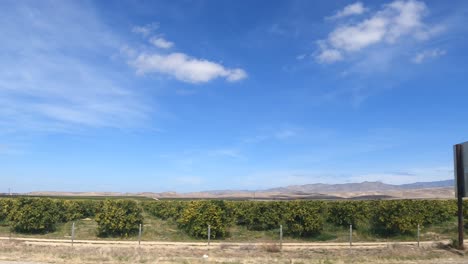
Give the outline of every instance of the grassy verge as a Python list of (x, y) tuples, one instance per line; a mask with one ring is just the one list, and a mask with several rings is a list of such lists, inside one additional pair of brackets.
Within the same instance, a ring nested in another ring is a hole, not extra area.
[(466, 263), (466, 258), (458, 254), (453, 253), (447, 250), (442, 250), (435, 248), (419, 248), (412, 246), (406, 246), (378, 249), (348, 250), (326, 249), (292, 249), (281, 252), (273, 251), (265, 245), (257, 247), (237, 247), (213, 246), (209, 249), (204, 247), (192, 248), (183, 245), (167, 247), (158, 246), (154, 247), (122, 247), (102, 245), (90, 245), (76, 246), (72, 248), (68, 245), (61, 246), (39, 245), (29, 245), (19, 242), (0, 241), (0, 261), (22, 261), (48, 263), (167, 263), (198, 263), (202, 264), (211, 263), (231, 263), (266, 263), (324, 264), (363, 263), (367, 264), (380, 263), (419, 264), (457, 264)]
[[(158, 219), (150, 215), (145, 214), (142, 237), (142, 241), (203, 241), (203, 239), (195, 239), (189, 236), (179, 229), (174, 221)], [(229, 228), (229, 236), (221, 240), (227, 242), (247, 242), (258, 243), (275, 241), (279, 241), (279, 230), (259, 231), (248, 230), (246, 227), (234, 225)], [(305, 238), (297, 238), (284, 236), (283, 242), (349, 242), (349, 228), (339, 227), (326, 223), (322, 232), (317, 236)], [(439, 225), (427, 227), (422, 227), (420, 237), (421, 241), (449, 239), (453, 238), (457, 236), (457, 227), (456, 218), (452, 221)], [(97, 223), (92, 219), (87, 218), (75, 221), (75, 239), (80, 240), (113, 240), (118, 239), (136, 241), (138, 237), (134, 236), (123, 238), (115, 238), (111, 237), (105, 238), (97, 237), (96, 233)], [(416, 231), (412, 234), (387, 237), (383, 237), (372, 233), (367, 227), (362, 227), (353, 231), (353, 242), (394, 241), (417, 241)], [(55, 231), (45, 234), (35, 234), (33, 235), (12, 233), (12, 237), (24, 237), (54, 239), (71, 239), (71, 230), (72, 222), (68, 222), (63, 224), (58, 224)], [(4, 222), (0, 224), (0, 236), (8, 237), (10, 234), (10, 227)]]

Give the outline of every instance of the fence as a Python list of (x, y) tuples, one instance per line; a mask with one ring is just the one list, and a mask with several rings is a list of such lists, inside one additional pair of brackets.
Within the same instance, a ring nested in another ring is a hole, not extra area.
[[(364, 245), (361, 243), (377, 242), (389, 244), (411, 244), (419, 247), (421, 242), (430, 241), (446, 241), (456, 237), (456, 228), (453, 223), (448, 223), (443, 225), (433, 226), (427, 229), (418, 225), (411, 235), (384, 237), (374, 237), (370, 238), (368, 234), (363, 235), (359, 229), (355, 230), (351, 224), (347, 230), (335, 228), (331, 230), (324, 230), (327, 237), (323, 238), (317, 237), (314, 239), (302, 239), (290, 237), (283, 238), (283, 226), (281, 225), (276, 229), (266, 232), (262, 232), (262, 236), (257, 235), (256, 237), (247, 239), (240, 237), (236, 237), (232, 235), (224, 239), (215, 239), (214, 242), (223, 243), (242, 243), (251, 244), (276, 243), (281, 251), (283, 244), (294, 243), (297, 247), (297, 243), (310, 244), (311, 242), (330, 243), (343, 246), (347, 243), (350, 247)], [(111, 237), (103, 238), (90, 236), (89, 230), (91, 226), (85, 223), (93, 220), (81, 220), (76, 222), (68, 223), (62, 226), (55, 232), (49, 234), (41, 235), (41, 238), (60, 239), (67, 243), (67, 241), (73, 246), (78, 241), (98, 240), (105, 241), (120, 239), (121, 241), (132, 242), (136, 245), (140, 246), (142, 242), (149, 242), (166, 241), (167, 237), (150, 236), (158, 230), (158, 226), (146, 225), (144, 229), (141, 223), (138, 227), (138, 235), (134, 237), (120, 238)], [(208, 247), (213, 242), (211, 236), (211, 226), (207, 224), (206, 228), (207, 234), (206, 239), (193, 239), (185, 237), (181, 237), (178, 241), (203, 243), (204, 240)], [(5, 225), (3, 225), (0, 235), (4, 240), (7, 236), (9, 240), (33, 238), (35, 235), (28, 235), (20, 234), (9, 231), (5, 233)], [(67, 227), (69, 228), (68, 233), (64, 233)], [(177, 239), (170, 241), (175, 243)], [(150, 234), (146, 236), (145, 232)], [(448, 229), (451, 232), (447, 233)]]
[[(175, 202), (169, 206), (163, 203), (155, 202), (147, 203), (151, 205), (164, 205), (165, 208), (157, 207), (157, 215), (144, 204), (140, 204), (144, 211), (144, 224), (133, 225), (136, 232), (128, 237), (118, 238), (124, 241), (139, 243), (153, 241), (170, 241), (205, 242), (209, 246), (211, 242), (234, 243), (277, 243), (281, 249), (284, 243), (300, 243), (321, 242), (346, 243), (352, 248), (356, 243), (369, 242), (402, 243), (409, 242), (419, 245), (424, 241), (438, 241), (456, 238), (457, 230), (456, 218), (452, 214), (451, 201), (420, 201), (356, 202), (331, 202), (327, 203), (314, 201), (308, 202), (247, 202), (200, 201), (196, 202)], [(55, 230), (40, 236), (46, 238), (68, 240), (72, 245), (78, 240), (116, 240), (112, 237), (98, 237), (96, 231), (98, 226), (92, 217), (60, 223)], [(2, 221), (0, 225), (0, 236), (14, 239), (18, 238), (37, 237), (31, 234), (11, 233), (13, 222)], [(384, 219), (377, 224), (393, 232), (394, 225), (405, 232), (389, 234), (379, 231), (370, 218)], [(221, 233), (224, 237), (220, 239), (218, 229), (220, 224), (226, 224), (226, 233)], [(197, 240), (189, 235), (197, 228), (197, 234), (201, 234)], [(186, 224), (182, 230), (180, 226), (181, 218)], [(378, 206), (382, 207), (378, 210), (370, 212)], [(388, 221), (395, 221), (390, 226)], [(426, 222), (431, 224), (421, 224)]]

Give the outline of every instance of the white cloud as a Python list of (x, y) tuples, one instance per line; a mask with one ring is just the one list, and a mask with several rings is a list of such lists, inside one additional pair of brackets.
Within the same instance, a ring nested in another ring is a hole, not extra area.
[(152, 37), (149, 41), (155, 46), (159, 48), (166, 49), (172, 48), (174, 45), (174, 43), (165, 39), (161, 37)]
[(445, 50), (437, 49), (438, 48), (434, 49), (425, 50), (416, 54), (412, 59), (412, 62), (418, 64), (422, 63), (423, 62), (428, 59), (431, 59), (436, 58), (442, 56), (446, 54), (446, 52)]
[(364, 7), (364, 6), (361, 2), (357, 2), (346, 6), (341, 10), (339, 11), (334, 15), (328, 18), (331, 19), (337, 19), (354, 15), (359, 15), (364, 13), (369, 10), (368, 9)]
[[(205, 83), (213, 80), (217, 78), (224, 78), (230, 82), (235, 82), (246, 78), (247, 74), (244, 69), (237, 68), (231, 69), (225, 67), (221, 64), (204, 59), (198, 59), (181, 52), (164, 53), (160, 50), (156, 51), (148, 51), (148, 49), (135, 49), (124, 45), (119, 52), (128, 58), (129, 65), (133, 66), (136, 70), (138, 74), (156, 73), (168, 75), (174, 77), (178, 80), (190, 83)], [(171, 49), (175, 44), (160, 36), (154, 36), (149, 38), (149, 42), (156, 47), (162, 49)], [(134, 27), (133, 31), (147, 36), (151, 34), (160, 24), (154, 23), (141, 27)]]
[(325, 49), (317, 56), (317, 60), (322, 63), (331, 63), (342, 60), (343, 58), (340, 51), (339, 51), (335, 49)]
[(192, 83), (205, 83), (217, 78), (224, 78), (231, 82), (239, 81), (247, 77), (246, 72), (242, 69), (237, 68), (233, 69), (226, 68), (220, 64), (206, 60), (194, 58), (182, 53), (159, 54), (155, 53), (142, 53), (129, 63), (136, 68), (138, 74), (142, 74), (154, 72), (170, 75), (181, 81)]
[(132, 28), (132, 32), (139, 34), (140, 34), (146, 37), (150, 35), (151, 33), (159, 28), (159, 23), (155, 22), (142, 26), (135, 26)]
[(444, 29), (440, 26), (429, 26), (423, 23), (422, 19), (428, 12), (427, 6), (422, 2), (414, 0), (402, 1), (398, 0), (386, 5), (373, 14), (368, 18), (355, 23), (343, 24), (339, 25), (328, 35), (327, 39), (318, 41), (319, 47), (319, 51), (316, 58), (319, 63), (332, 63), (344, 59), (344, 56), (364, 50), (366, 48), (379, 44), (394, 45), (404, 37), (408, 37), (420, 40), (425, 40), (434, 35), (439, 33)]

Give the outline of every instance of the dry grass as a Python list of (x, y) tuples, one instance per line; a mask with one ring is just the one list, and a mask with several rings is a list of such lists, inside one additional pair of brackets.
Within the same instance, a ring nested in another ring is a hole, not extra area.
[[(77, 245), (73, 248), (69, 245), (55, 245), (51, 246), (28, 244), (17, 242), (1, 241), (0, 246), (0, 261), (17, 261), (17, 260), (48, 263), (162, 263), (295, 263), (309, 264), (354, 263), (402, 263), (407, 264), (412, 263), (423, 264), (467, 263), (468, 258), (436, 247), (423, 249), (409, 246), (396, 246), (390, 249), (376, 249), (330, 250), (307, 248), (309, 249), (288, 249), (281, 252), (270, 252), (261, 247), (244, 250), (239, 247), (224, 247), (220, 246), (207, 248), (201, 247), (197, 248), (184, 246), (171, 246), (123, 247), (104, 245)], [(206, 254), (209, 258), (202, 258)]]
[(281, 249), (279, 245), (275, 243), (267, 243), (263, 244), (261, 248), (267, 252), (274, 253), (282, 252), (281, 251)]

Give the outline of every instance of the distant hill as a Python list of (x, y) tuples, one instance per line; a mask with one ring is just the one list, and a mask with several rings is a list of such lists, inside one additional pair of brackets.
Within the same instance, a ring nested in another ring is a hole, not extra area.
[(420, 189), (431, 188), (450, 187), (454, 187), (454, 179), (450, 179), (452, 180), (448, 180), (429, 182), (419, 182), (408, 184), (398, 185), (403, 189)]
[(51, 196), (95, 196), (146, 197), (157, 199), (231, 199), (240, 199), (244, 200), (249, 199), (264, 200), (317, 199), (325, 200), (354, 199), (385, 199), (414, 198), (419, 199), (450, 198), (454, 198), (454, 180), (442, 180), (444, 181), (420, 182), (398, 185), (387, 184), (380, 182), (370, 182), (335, 184), (326, 184), (318, 183), (314, 184), (296, 185), (254, 191), (248, 190), (217, 190), (186, 193), (169, 192), (157, 193), (148, 192), (140, 193), (89, 192), (31, 192), (26, 195)]
[(454, 187), (454, 180), (442, 180), (444, 181), (424, 182), (419, 182), (408, 184), (397, 185), (387, 184), (380, 182), (369, 182), (355, 183), (333, 184), (323, 184), (319, 183), (315, 184), (297, 185), (293, 185), (285, 187), (273, 188), (262, 191), (263, 192), (273, 192), (292, 193), (296, 192), (313, 193), (336, 193), (357, 192), (380, 191), (399, 190), (420, 189), (433, 188)]

